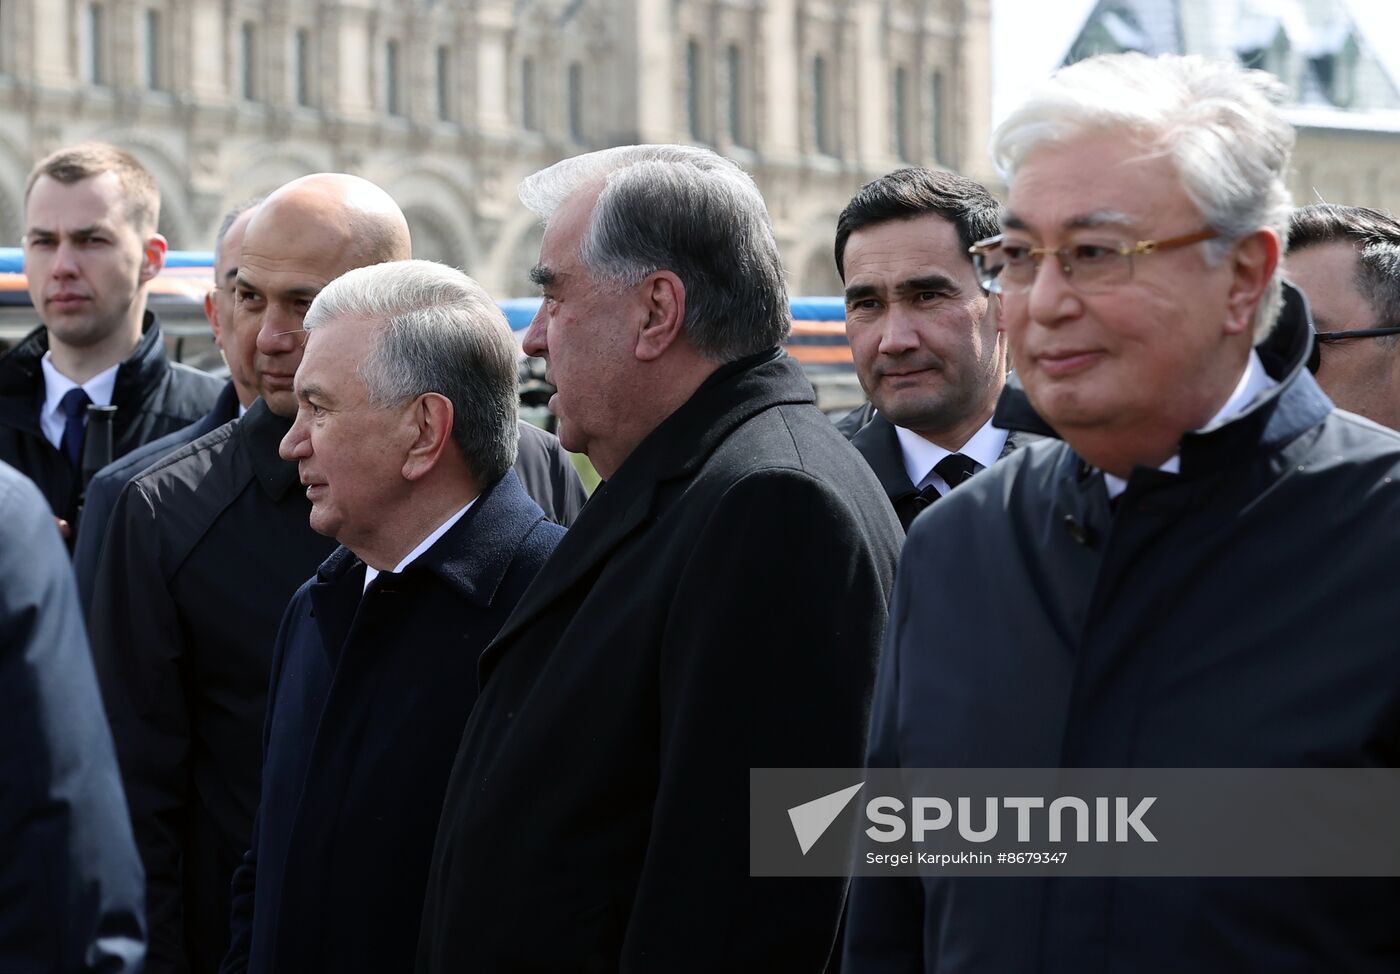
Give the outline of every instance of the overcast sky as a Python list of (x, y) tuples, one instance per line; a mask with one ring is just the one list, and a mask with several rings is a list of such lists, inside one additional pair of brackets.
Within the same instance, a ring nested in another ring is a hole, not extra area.
[[(993, 112), (994, 122), (999, 121), (1019, 101), (1027, 87), (1048, 74), (1060, 63), (1097, 0), (992, 0), (994, 73)], [(1400, 0), (1345, 0), (1363, 33), (1383, 62), (1388, 65), (1391, 76), (1400, 84)]]

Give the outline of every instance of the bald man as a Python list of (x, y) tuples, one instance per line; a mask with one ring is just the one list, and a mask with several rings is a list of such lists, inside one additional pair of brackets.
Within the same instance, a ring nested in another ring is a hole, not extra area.
[[(306, 344), (301, 321), (316, 294), (347, 270), (410, 257), (409, 227), (395, 202), (373, 183), (343, 174), (318, 174), (294, 180), (267, 197), (247, 225), (234, 286), (233, 329), (252, 345), (249, 369), (260, 395), (243, 417), (178, 450), (128, 483), (114, 511), (95, 586), (90, 618), (94, 653), (146, 873), (151, 942), (147, 972), (215, 972), (227, 947), (231, 876), (248, 844), (260, 787), (262, 729), (272, 649), (279, 621), (291, 596), (333, 550), (336, 542), (309, 529), (310, 504), (299, 482), (296, 464), (280, 459), (277, 448), (297, 412), (292, 383)], [(548, 468), (541, 439), (522, 437), (521, 452), (532, 451), (536, 468)], [(554, 444), (554, 467), (567, 462)]]

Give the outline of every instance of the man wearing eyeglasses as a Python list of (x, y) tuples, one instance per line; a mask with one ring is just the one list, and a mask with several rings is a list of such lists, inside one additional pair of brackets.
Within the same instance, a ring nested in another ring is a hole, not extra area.
[(1318, 335), (1315, 370), (1318, 383), (1338, 406), (1392, 428), (1400, 430), (1400, 221), (1368, 207), (1315, 204), (1295, 210), (1290, 223), (1287, 275), (1306, 294)]
[[(1283, 93), (1277, 81), (1230, 63), (1132, 54), (1092, 58), (1059, 71), (998, 127), (992, 150), (1010, 185), (1001, 236), (973, 248), (983, 285), (1002, 295), (1001, 320), (1021, 388), (1007, 388), (997, 422), (1040, 417), (1062, 438), (1030, 444), (950, 494), (915, 523), (902, 554), (872, 716), (869, 766), (909, 768), (1275, 768), (1389, 765), (1400, 752), (1400, 668), (1393, 597), (1374, 584), (1400, 547), (1400, 437), (1333, 408), (1306, 368), (1311, 339), (1302, 300), (1281, 281), (1280, 254), (1291, 208), (1284, 182), (1294, 134), (1275, 106)], [(1292, 879), (929, 875), (854, 883), (844, 971), (1006, 972), (1320, 970), (1384, 971), (1400, 953), (1394, 881)]]

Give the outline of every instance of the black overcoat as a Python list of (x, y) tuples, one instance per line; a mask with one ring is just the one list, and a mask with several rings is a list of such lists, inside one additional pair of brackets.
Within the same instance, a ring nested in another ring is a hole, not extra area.
[(841, 879), (757, 880), (748, 878), (748, 778), (753, 767), (847, 766), (860, 759), (874, 670), (901, 532), (878, 482), (845, 439), (814, 406), (812, 388), (794, 361), (777, 350), (723, 367), (648, 436), (594, 495), (481, 662), (482, 693), (467, 726), (448, 788), (429, 882), (418, 961), (419, 971), (660, 972), (821, 971), (835, 938), (845, 884)]
[(476, 662), (565, 531), (548, 521), (512, 472), (482, 495), (456, 524), (400, 574), (380, 574), (362, 597), (365, 565), (344, 547), (337, 550), (289, 604), (277, 639), (269, 694), (262, 795), (250, 850), (234, 877), (230, 956), (223, 963), (224, 972), (407, 971), (412, 967), (428, 865), (448, 774), (477, 690)]

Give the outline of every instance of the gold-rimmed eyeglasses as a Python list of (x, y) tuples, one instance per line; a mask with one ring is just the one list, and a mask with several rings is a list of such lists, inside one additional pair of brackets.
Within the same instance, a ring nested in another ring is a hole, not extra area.
[(1185, 235), (1157, 240), (1141, 240), (1131, 244), (1100, 240), (1081, 240), (1058, 248), (1030, 246), (1018, 241), (1007, 241), (1004, 234), (977, 242), (969, 248), (980, 285), (989, 293), (1014, 294), (1029, 290), (1033, 285), (1043, 257), (1053, 256), (1072, 286), (1083, 293), (1100, 293), (1125, 284), (1132, 279), (1134, 259), (1216, 238), (1220, 235), (1213, 229), (1207, 228)]

